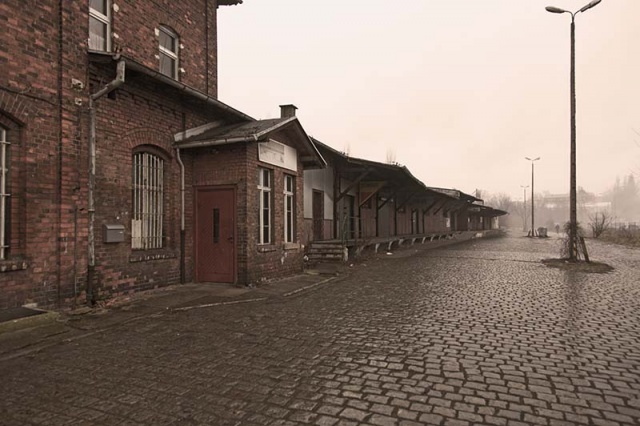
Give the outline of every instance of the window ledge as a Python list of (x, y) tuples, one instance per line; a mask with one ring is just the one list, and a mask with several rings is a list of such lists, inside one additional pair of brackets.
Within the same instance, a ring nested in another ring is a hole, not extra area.
[(5, 272), (9, 272), (25, 270), (28, 268), (27, 262), (23, 260), (0, 260), (0, 273)]
[(132, 263), (144, 262), (158, 260), (172, 259), (177, 258), (177, 254), (175, 251), (167, 249), (168, 250), (162, 250), (144, 251), (134, 252), (129, 258), (129, 262)]
[(301, 244), (299, 243), (284, 243), (283, 245), (283, 249), (286, 251), (300, 250), (301, 248)]
[(277, 248), (273, 245), (261, 245), (257, 247), (257, 251), (260, 253), (264, 253), (273, 252), (277, 250)]

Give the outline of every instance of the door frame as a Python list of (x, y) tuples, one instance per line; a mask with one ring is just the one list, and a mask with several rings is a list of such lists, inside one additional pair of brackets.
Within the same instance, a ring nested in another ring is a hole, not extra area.
[(236, 285), (238, 278), (237, 264), (238, 254), (237, 234), (238, 230), (237, 203), (237, 189), (236, 185), (208, 185), (204, 186), (194, 186), (194, 203), (193, 210), (194, 222), (193, 231), (194, 235), (193, 240), (193, 258), (194, 282), (206, 282), (200, 280), (198, 266), (198, 253), (199, 219), (197, 206), (201, 192), (221, 190), (231, 190), (232, 192), (233, 201), (231, 209), (231, 213), (234, 219), (233, 233), (234, 249), (234, 254), (232, 260), (232, 264), (233, 274), (232, 283)]

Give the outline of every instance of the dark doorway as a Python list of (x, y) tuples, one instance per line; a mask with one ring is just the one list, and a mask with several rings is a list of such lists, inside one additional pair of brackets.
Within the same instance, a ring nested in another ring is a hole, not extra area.
[(324, 194), (322, 191), (318, 191), (314, 190), (312, 197), (312, 212), (313, 240), (315, 241), (324, 240)]

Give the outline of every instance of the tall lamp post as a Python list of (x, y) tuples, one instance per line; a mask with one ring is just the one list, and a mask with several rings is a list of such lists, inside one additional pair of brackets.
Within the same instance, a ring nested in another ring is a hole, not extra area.
[(577, 227), (576, 186), (576, 106), (575, 83), (575, 17), (577, 13), (584, 12), (600, 3), (602, 0), (593, 0), (576, 12), (572, 12), (552, 6), (545, 7), (548, 12), (560, 14), (568, 12), (571, 16), (571, 31), (570, 94), (571, 116), (571, 138), (570, 169), (570, 218), (569, 241), (569, 261), (577, 261)]
[(532, 174), (531, 181), (531, 216), (532, 214), (531, 223), (531, 237), (535, 237), (534, 216), (534, 162), (540, 160), (540, 156), (534, 159), (527, 157), (525, 157), (525, 159), (531, 162), (531, 170)]
[(526, 213), (527, 209), (526, 204), (526, 189), (529, 188), (529, 185), (520, 185), (521, 188), (523, 188), (524, 205), (523, 210), (523, 231), (526, 231)]

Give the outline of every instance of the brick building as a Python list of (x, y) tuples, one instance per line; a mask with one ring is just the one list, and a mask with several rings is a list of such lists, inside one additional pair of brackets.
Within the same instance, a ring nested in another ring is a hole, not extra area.
[[(325, 165), (295, 116), (260, 122), (217, 100), (217, 47), (216, 24), (218, 7), (237, 5), (242, 0), (186, 0), (179, 2), (92, 0), (88, 1), (7, 0), (0, 3), (0, 21), (4, 22), (0, 43), (0, 167), (0, 309), (30, 303), (45, 307), (60, 306), (186, 281), (254, 282), (301, 269), (302, 195), (303, 169)], [(279, 151), (286, 152), (286, 165), (276, 158)], [(223, 263), (215, 254), (226, 253)]]

